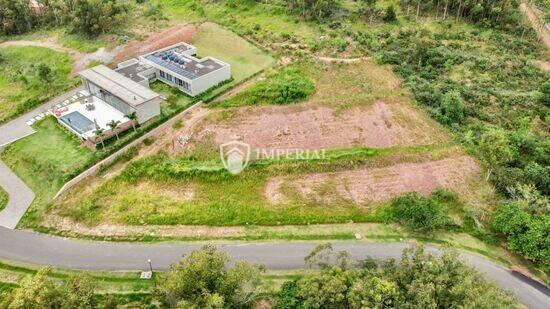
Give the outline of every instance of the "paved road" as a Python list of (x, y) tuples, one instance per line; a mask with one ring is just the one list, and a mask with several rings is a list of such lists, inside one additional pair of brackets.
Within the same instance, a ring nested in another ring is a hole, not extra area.
[[(0, 228), (0, 258), (27, 263), (46, 265), (77, 269), (98, 270), (144, 270), (148, 268), (147, 259), (152, 259), (154, 269), (165, 270), (172, 263), (176, 262), (181, 256), (200, 247), (200, 244), (169, 243), (149, 244), (127, 243), (92, 242), (61, 238), (30, 232)], [(316, 244), (308, 242), (284, 243), (249, 243), (218, 244), (219, 249), (227, 252), (235, 259), (242, 259), (250, 262), (264, 264), (269, 270), (304, 268), (304, 258)], [(465, 253), (461, 256), (504, 289), (508, 289), (517, 295), (520, 301), (532, 308), (546, 308), (550, 303), (550, 295), (548, 291), (536, 286), (499, 265), (474, 255)], [(398, 258), (407, 244), (401, 243), (338, 242), (334, 244), (335, 250), (348, 250), (353, 258), (360, 259), (370, 256), (377, 259)], [(435, 247), (428, 247), (428, 251), (439, 252)]]
[(56, 104), (61, 102), (73, 96), (79, 91), (85, 89), (82, 87), (77, 87), (77, 88), (62, 94), (26, 113), (0, 126), (0, 148), (9, 144), (19, 139), (34, 133), (36, 131), (26, 124), (27, 121), (35, 116), (48, 110)]
[(8, 202), (6, 208), (0, 211), (0, 225), (7, 228), (14, 229), (34, 199), (35, 196), (32, 190), (22, 181), (0, 160), (0, 186), (9, 194)]

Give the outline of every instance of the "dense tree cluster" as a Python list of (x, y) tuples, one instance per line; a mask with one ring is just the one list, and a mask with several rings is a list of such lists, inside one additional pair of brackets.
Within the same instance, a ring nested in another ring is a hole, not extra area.
[(339, 4), (338, 0), (285, 0), (288, 8), (292, 13), (298, 14), (302, 18), (306, 20), (315, 20), (320, 21), (325, 19), (333, 15), (338, 8)]
[[(350, 258), (348, 252), (334, 252), (330, 243), (316, 247), (305, 259), (307, 265), (312, 269), (297, 279), (285, 282), (271, 301), (275, 308), (402, 308), (406, 307), (437, 308), (517, 308), (517, 304), (513, 298), (490, 283), (476, 271), (458, 259), (456, 253), (449, 251), (440, 256), (426, 253), (422, 247), (415, 247), (404, 250), (401, 261), (389, 260), (380, 263), (370, 258), (358, 263)], [(242, 262), (232, 262), (227, 255), (208, 245), (191, 253), (176, 264), (155, 283), (153, 299), (154, 307), (169, 308), (255, 308), (257, 301), (263, 298), (259, 288), (261, 268)], [(33, 276), (28, 276), (19, 283), (19, 287), (4, 295), (0, 308), (13, 309), (116, 308), (119, 301), (115, 297), (95, 294), (96, 289), (91, 277), (71, 275), (64, 283), (53, 280), (49, 269), (43, 269)], [(134, 303), (131, 307), (142, 307), (146, 305)]]
[(125, 20), (128, 7), (125, 2), (118, 0), (38, 0), (36, 6), (31, 6), (29, 0), (0, 0), (0, 34), (10, 35), (13, 34), (20, 34), (29, 31), (38, 26), (68, 26), (72, 32), (80, 33), (92, 36), (107, 32), (115, 26), (120, 24)]
[(434, 13), (439, 17), (440, 15), (442, 19), (453, 18), (457, 20), (465, 19), (477, 23), (485, 23), (489, 25), (507, 26), (511, 21), (516, 22), (519, 14), (518, 8), (519, 1), (515, 0), (424, 0), (400, 0), (399, 3), (402, 9), (408, 16), (414, 13), (417, 19), (421, 14)]
[[(331, 247), (326, 245), (317, 249), (309, 258), (310, 263), (322, 268), (319, 272), (314, 272), (296, 280), (287, 282), (282, 286), (275, 308), (406, 308), (513, 308), (518, 306), (511, 297), (488, 282), (475, 271), (457, 258), (457, 253), (446, 252), (440, 257), (426, 253), (422, 247), (405, 249), (400, 262), (390, 260), (379, 265), (373, 260), (366, 260), (361, 267), (355, 267), (345, 252), (334, 253)], [(336, 261), (335, 265), (329, 262)]]

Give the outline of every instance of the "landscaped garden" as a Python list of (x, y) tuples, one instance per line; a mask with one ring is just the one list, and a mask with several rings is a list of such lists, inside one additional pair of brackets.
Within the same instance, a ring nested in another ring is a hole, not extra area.
[(36, 198), (31, 211), (27, 213), (27, 218), (35, 216), (46, 208), (51, 202), (54, 196), (64, 183), (75, 176), (94, 160), (95, 154), (81, 144), (79, 140), (75, 135), (64, 128), (52, 117), (47, 117), (43, 120), (38, 122), (34, 125), (35, 133), (12, 144), (2, 152), (1, 159), (35, 192)]

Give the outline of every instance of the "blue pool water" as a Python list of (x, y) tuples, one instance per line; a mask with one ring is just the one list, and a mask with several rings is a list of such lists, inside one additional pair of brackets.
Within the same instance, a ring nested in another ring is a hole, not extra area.
[(59, 118), (60, 120), (69, 126), (77, 132), (81, 134), (91, 130), (94, 128), (94, 123), (90, 120), (80, 113), (76, 111), (72, 112)]

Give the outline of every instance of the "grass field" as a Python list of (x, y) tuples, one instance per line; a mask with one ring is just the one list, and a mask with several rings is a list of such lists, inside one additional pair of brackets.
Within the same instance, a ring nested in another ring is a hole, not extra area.
[(36, 193), (36, 198), (33, 204), (31, 213), (27, 212), (27, 217), (32, 216), (41, 211), (50, 203), (55, 194), (67, 180), (93, 160), (94, 154), (88, 149), (80, 145), (78, 138), (61, 127), (54, 118), (48, 117), (33, 126), (37, 132), (8, 146), (2, 153), (0, 158)]
[(1, 187), (0, 188), (0, 211), (3, 210), (6, 206), (8, 202), (9, 197), (7, 192)]
[(297, 196), (289, 203), (273, 205), (266, 200), (264, 189), (269, 178), (280, 175), (299, 177), (303, 173), (336, 171), (354, 169), (370, 166), (384, 166), (402, 162), (415, 162), (449, 155), (453, 150), (446, 147), (434, 146), (395, 148), (376, 150), (362, 148), (329, 151), (324, 160), (259, 160), (241, 174), (233, 176), (227, 173), (219, 161), (196, 161), (181, 157), (171, 158), (162, 155), (148, 158), (133, 163), (120, 175), (113, 178), (90, 190), (76, 189), (62, 202), (55, 204), (55, 212), (89, 225), (105, 223), (136, 225), (172, 225), (176, 224), (195, 225), (274, 225), (355, 222), (378, 221), (382, 220), (377, 211), (384, 203), (359, 206), (345, 199), (336, 200), (331, 203), (320, 203), (313, 199)]
[(193, 37), (191, 44), (195, 45), (198, 49), (199, 57), (210, 56), (223, 60), (231, 65), (232, 76), (236, 84), (248, 77), (274, 64), (275, 59), (268, 54), (236, 34), (213, 23), (202, 23)]
[[(35, 47), (8, 47), (0, 49), (0, 123), (4, 122), (36, 106), (65, 89), (70, 87), (75, 84), (69, 77), (72, 64), (69, 54), (57, 52), (47, 48)], [(39, 77), (39, 65), (47, 65), (51, 71), (46, 77)]]

